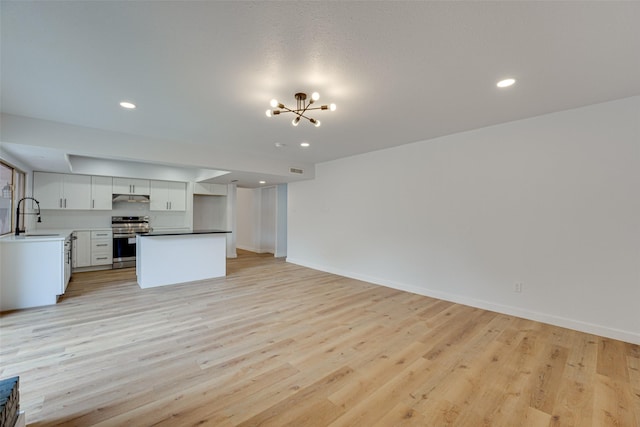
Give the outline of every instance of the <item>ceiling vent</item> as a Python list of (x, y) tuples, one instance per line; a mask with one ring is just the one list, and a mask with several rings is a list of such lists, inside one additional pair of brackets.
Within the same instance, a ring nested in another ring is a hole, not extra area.
[(302, 174), (305, 172), (301, 169), (297, 168), (290, 168), (290, 173), (297, 174)]

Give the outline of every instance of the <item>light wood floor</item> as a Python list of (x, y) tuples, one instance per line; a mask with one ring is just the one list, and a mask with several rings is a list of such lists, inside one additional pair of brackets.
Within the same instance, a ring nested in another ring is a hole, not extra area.
[(272, 257), (240, 252), (240, 258), (229, 261), (227, 278), (145, 290), (137, 287), (133, 269), (75, 274), (67, 293), (56, 306), (6, 313), (1, 316), (0, 377), (20, 375), (22, 407), (31, 426), (116, 426), (265, 425), (274, 426), (610, 426), (640, 426), (640, 346), (406, 293), (296, 266)]

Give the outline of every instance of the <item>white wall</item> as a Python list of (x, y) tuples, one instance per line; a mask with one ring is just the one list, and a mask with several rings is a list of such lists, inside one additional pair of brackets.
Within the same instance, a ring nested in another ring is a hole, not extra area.
[(227, 196), (216, 196), (194, 195), (193, 198), (193, 229), (214, 229), (227, 230)]
[(287, 191), (287, 184), (281, 184), (276, 187), (276, 210), (275, 215), (276, 222), (275, 251), (274, 256), (279, 257), (285, 257), (287, 254)]
[(261, 252), (271, 253), (275, 254), (276, 228), (276, 187), (267, 187), (259, 190), (261, 194), (260, 225), (260, 244)]
[(237, 188), (236, 213), (236, 219), (237, 235), (236, 244), (237, 248), (254, 252), (260, 252), (259, 243), (258, 222), (257, 212), (259, 212), (259, 200), (255, 200), (258, 193), (251, 189)]
[(237, 248), (260, 253), (272, 253), (278, 257), (286, 256), (287, 250), (287, 184), (254, 189), (237, 188)]
[(227, 184), (227, 194), (226, 199), (227, 201), (226, 208), (227, 206), (226, 215), (227, 220), (226, 225), (226, 230), (232, 232), (227, 235), (227, 258), (236, 258), (237, 256), (236, 246), (237, 234), (237, 223), (236, 219), (237, 213), (237, 189), (236, 184)]
[[(638, 343), (640, 334), (640, 97), (634, 97), (480, 129), (317, 165), (315, 180), (289, 184), (288, 261), (396, 288)], [(514, 292), (515, 283), (523, 283), (523, 293)]]

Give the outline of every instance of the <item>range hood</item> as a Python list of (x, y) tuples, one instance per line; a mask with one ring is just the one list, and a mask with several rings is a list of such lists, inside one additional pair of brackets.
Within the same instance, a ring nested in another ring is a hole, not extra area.
[(119, 194), (113, 194), (112, 202), (119, 202), (142, 203), (149, 203), (151, 198), (147, 195), (141, 195)]

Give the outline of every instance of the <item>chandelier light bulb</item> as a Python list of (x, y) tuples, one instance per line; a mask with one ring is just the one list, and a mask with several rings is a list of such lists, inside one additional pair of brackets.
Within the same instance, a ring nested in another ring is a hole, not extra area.
[(318, 92), (313, 92), (311, 96), (311, 98), (313, 101), (317, 101), (318, 100), (320, 96)]
[(316, 120), (314, 124), (315, 126), (316, 127), (320, 127), (321, 123), (319, 120)]
[(272, 99), (270, 102), (271, 107), (275, 108), (278, 107), (278, 101), (276, 99)]
[(329, 107), (330, 111), (335, 111), (337, 107), (336, 108), (336, 104), (333, 103), (329, 105), (331, 106)]
[(502, 80), (497, 83), (496, 86), (500, 88), (505, 88), (511, 86), (515, 83), (515, 79), (511, 78), (507, 78), (507, 79)]
[(299, 116), (295, 118), (294, 118), (292, 122), (293, 127), (294, 126), (298, 126), (298, 125), (300, 121), (300, 117)]
[(266, 113), (265, 113), (267, 117), (272, 117), (272, 113), (271, 110), (266, 110)]
[(136, 105), (130, 102), (126, 101), (123, 101), (119, 103), (120, 106), (126, 109), (135, 109), (136, 107)]

